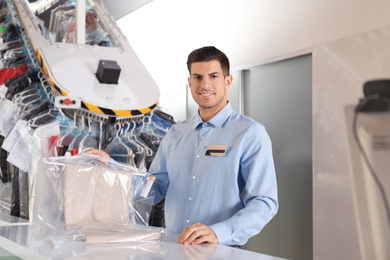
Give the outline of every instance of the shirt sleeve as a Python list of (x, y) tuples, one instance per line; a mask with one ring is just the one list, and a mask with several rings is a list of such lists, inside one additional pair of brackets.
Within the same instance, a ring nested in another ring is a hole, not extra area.
[(154, 204), (156, 204), (162, 200), (166, 195), (169, 184), (169, 179), (167, 167), (167, 152), (169, 141), (169, 130), (168, 132), (162, 141), (149, 169), (149, 173), (156, 178), (153, 184), (152, 188), (155, 192)]
[(274, 216), (277, 212), (278, 208), (278, 204), (277, 187), (274, 164), (272, 154), (272, 146), (270, 138), (262, 125), (256, 125), (251, 127), (243, 141), (244, 143), (242, 156), (240, 160), (241, 169), (239, 173), (242, 177), (244, 181), (244, 186), (240, 195), (245, 206), (230, 218), (222, 222), (210, 225), (217, 237), (220, 244), (231, 245), (242, 245), (246, 243), (249, 238), (259, 233), (263, 228)]

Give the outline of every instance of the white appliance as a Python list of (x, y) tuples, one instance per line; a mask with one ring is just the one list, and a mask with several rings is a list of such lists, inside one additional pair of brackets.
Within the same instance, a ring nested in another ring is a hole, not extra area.
[(384, 204), (390, 202), (390, 112), (378, 112), (358, 113), (356, 124), (356, 132), (362, 149), (360, 149), (354, 134), (355, 104), (345, 107), (346, 134), (348, 138), (349, 150), (350, 176), (351, 178), (354, 208), (356, 219), (361, 255), (364, 260), (378, 259), (390, 259), (390, 220), (387, 210), (389, 205)]

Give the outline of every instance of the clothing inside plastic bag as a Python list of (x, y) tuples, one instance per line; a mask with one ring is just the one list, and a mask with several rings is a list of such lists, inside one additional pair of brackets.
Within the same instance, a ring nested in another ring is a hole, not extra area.
[(3, 183), (7, 183), (10, 179), (10, 177), (8, 172), (6, 159), (8, 155), (6, 150), (5, 150), (2, 148), (1, 147), (5, 138), (6, 137), (4, 137), (0, 135), (0, 167), (1, 165), (0, 172), (0, 178)]
[(0, 34), (1, 39), (2, 37), (2, 42), (4, 43), (8, 43), (16, 41), (20, 39), (20, 28), (17, 27), (20, 27), (13, 23), (9, 23), (5, 25), (4, 24), (4, 29)]
[[(0, 159), (1, 169), (0, 173), (1, 177), (0, 188), (0, 211), (1, 213), (9, 215), (11, 210), (12, 188), (12, 179), (8, 169), (8, 164), (6, 160), (6, 159), (8, 155), (7, 151), (1, 148), (0, 149)], [(4, 138), (3, 136), (0, 136), (0, 146), (3, 144)]]
[(5, 84), (7, 88), (6, 97), (8, 100), (12, 100), (16, 94), (28, 89), (36, 89), (36, 93), (38, 93), (38, 89), (36, 85), (32, 85), (37, 82), (37, 80), (36, 73), (32, 72), (34, 73), (27, 73), (13, 78), (8, 80)]
[(10, 215), (11, 209), (12, 191), (12, 183), (10, 182), (6, 183), (0, 183), (0, 213), (7, 214), (5, 215)]
[(37, 240), (50, 239), (55, 245), (68, 241), (94, 243), (135, 242), (142, 241), (157, 241), (163, 238), (164, 229), (147, 226), (154, 195), (147, 190), (148, 175), (144, 172), (140, 172), (134, 167), (105, 159), (94, 155), (82, 154), (73, 156), (47, 157), (43, 158), (39, 164), (32, 193), (35, 201), (34, 210), (32, 214), (32, 227), (34, 235)]
[(65, 156), (68, 150), (69, 150), (69, 146), (80, 131), (74, 122), (68, 119), (64, 119), (66, 120), (61, 120), (60, 125), (60, 134), (57, 136), (52, 136), (53, 142), (51, 146), (50, 152), (49, 155), (52, 156)]
[(38, 111), (40, 112), (35, 115), (35, 116), (28, 119), (28, 125), (31, 129), (35, 129), (40, 127), (51, 123), (56, 120), (59, 113), (58, 110), (50, 107), (49, 107), (45, 110)]
[(28, 174), (11, 164), (9, 164), (9, 170), (12, 175), (12, 187), (11, 208), (10, 215), (17, 217), (20, 217), (25, 219), (29, 219), (29, 205), (28, 182)]
[(17, 67), (9, 68), (4, 68), (0, 70), (0, 85), (4, 84), (7, 80), (14, 78), (23, 74), (27, 72), (28, 71), (28, 67), (27, 64), (22, 64), (20, 65), (15, 66)]

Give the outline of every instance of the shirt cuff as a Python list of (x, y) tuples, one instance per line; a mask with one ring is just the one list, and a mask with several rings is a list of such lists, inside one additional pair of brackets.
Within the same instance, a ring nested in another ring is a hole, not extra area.
[(231, 240), (231, 235), (226, 225), (221, 222), (214, 224), (209, 226), (214, 232), (217, 237), (218, 241), (219, 244), (228, 245), (228, 244)]

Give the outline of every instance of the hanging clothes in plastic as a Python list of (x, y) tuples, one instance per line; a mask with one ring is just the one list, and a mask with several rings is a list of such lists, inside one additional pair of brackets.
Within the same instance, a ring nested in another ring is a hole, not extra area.
[[(7, 155), (7, 151), (0, 147), (0, 166), (1, 164), (0, 172), (0, 176), (2, 183), (6, 183), (11, 179), (8, 173), (7, 165), (6, 160), (8, 153)], [(4, 139), (4, 137), (2, 136), (0, 136), (0, 146), (2, 146)]]
[[(6, 161), (6, 159), (8, 155), (7, 151), (1, 148), (0, 151), (1, 176), (0, 189), (0, 212), (4, 214), (10, 214), (11, 209), (12, 191), (12, 179), (8, 170), (8, 165)], [(4, 140), (4, 136), (0, 136), (0, 145), (2, 145)]]
[[(146, 226), (154, 195), (149, 193), (147, 182), (151, 181), (146, 173), (141, 173), (134, 167), (103, 159), (98, 156), (81, 154), (68, 157), (45, 157), (41, 162), (34, 186), (34, 191), (36, 195), (36, 202), (32, 224), (35, 238), (39, 240), (51, 240), (55, 245), (66, 241), (94, 243), (103, 242), (107, 243), (122, 242), (128, 242), (157, 241), (163, 238), (164, 229)], [(138, 201), (142, 201), (143, 208), (136, 207)], [(144, 207), (149, 204), (149, 210)]]
[(12, 176), (12, 187), (11, 208), (10, 215), (17, 217), (20, 217), (25, 219), (29, 219), (29, 209), (28, 180), (28, 176), (27, 172), (23, 171), (16, 167), (12, 164), (9, 164), (9, 172)]
[[(0, 109), (0, 120), (1, 148), (0, 152), (1, 168), (0, 203), (1, 212), (27, 219), (29, 218), (29, 162), (30, 154), (27, 148), (27, 144), (29, 136), (27, 132), (21, 132), (20, 125), (27, 131), (27, 126), (26, 122), (21, 120), (28, 120), (41, 112), (47, 108), (47, 106), (43, 106), (47, 100), (47, 93), (39, 86), (41, 82), (37, 75), (40, 70), (31, 54), (31, 49), (25, 39), (24, 33), (16, 16), (11, 13), (15, 11), (10, 8), (6, 1), (0, 1), (0, 5), (2, 8), (0, 12), (0, 36), (1, 40), (0, 47), (0, 95), (2, 107)], [(25, 96), (19, 94), (26, 90), (34, 90), (34, 92), (29, 92)]]

